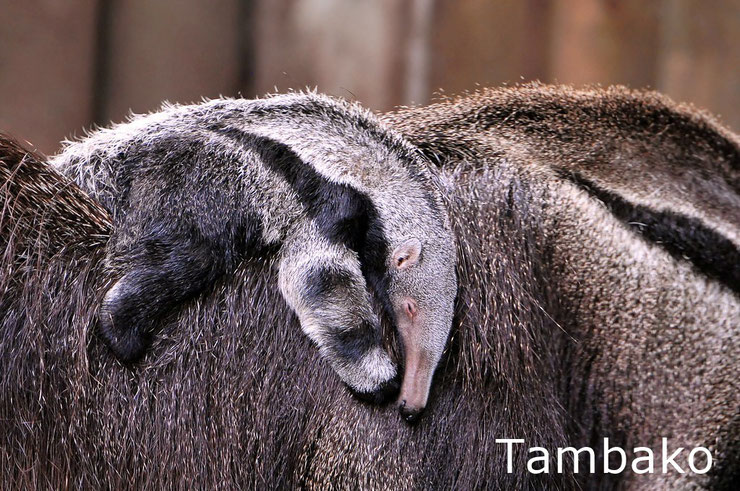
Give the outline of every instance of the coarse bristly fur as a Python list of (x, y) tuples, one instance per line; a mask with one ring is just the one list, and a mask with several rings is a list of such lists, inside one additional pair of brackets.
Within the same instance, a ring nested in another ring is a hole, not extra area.
[(24, 254), (30, 254), (35, 249), (49, 255), (57, 253), (67, 244), (76, 241), (80, 246), (104, 244), (108, 239), (111, 223), (107, 212), (96, 202), (92, 200), (77, 186), (44, 163), (44, 157), (26, 148), (9, 136), (0, 133), (0, 191), (2, 198), (0, 213), (0, 245), (8, 254), (6, 241), (14, 243), (15, 248), (11, 255), (21, 256), (18, 247), (25, 247)]
[[(731, 287), (732, 277), (717, 277), (680, 230), (696, 225), (700, 237), (737, 241), (731, 201), (737, 198), (738, 138), (710, 118), (652, 93), (531, 86), (486, 91), (425, 107), (404, 110), (382, 118), (439, 164), (433, 171), (446, 186), (448, 212), (457, 239), (459, 284), (456, 325), (436, 378), (427, 416), (415, 426), (404, 425), (390, 409), (361, 405), (347, 395), (302, 335), (276, 287), (276, 271), (259, 260), (245, 260), (235, 273), (164, 321), (151, 354), (135, 372), (118, 365), (100, 340), (89, 335), (100, 295), (101, 246), (88, 245), (86, 265), (38, 261), (24, 270), (24, 257), (3, 258), (2, 270), (8, 277), (31, 271), (23, 283), (26, 294), (1, 304), (0, 480), (10, 486), (95, 487), (243, 487), (525, 489), (706, 487), (731, 489), (738, 476), (738, 298)], [(514, 452), (514, 473), (507, 473), (503, 446), (493, 443), (495, 438), (524, 438), (528, 446), (559, 447), (593, 444), (608, 435), (613, 444), (659, 446), (659, 437), (669, 437), (674, 446), (708, 445), (717, 461), (710, 475), (570, 474), (531, 474), (526, 471), (526, 449)], [(636, 209), (662, 226), (656, 231), (628, 221)], [(653, 180), (652, 169), (666, 169), (667, 180)], [(700, 184), (697, 174), (720, 187)], [(677, 205), (663, 207), (654, 195)], [(395, 340), (385, 323), (387, 345)], [(661, 183), (651, 194), (641, 187)], [(681, 256), (673, 252), (679, 245), (689, 251)], [(705, 203), (706, 192), (721, 201)]]
[[(115, 230), (108, 248), (108, 267), (118, 279), (105, 296), (100, 313), (102, 334), (121, 360), (134, 361), (142, 357), (158, 320), (234, 271), (243, 259), (276, 257), (281, 292), (298, 317), (304, 331), (351, 389), (375, 399), (383, 399), (397, 390), (395, 365), (380, 346), (380, 327), (366, 283), (391, 316), (398, 316), (410, 296), (424, 315), (414, 339), (406, 347), (407, 354), (420, 351), (430, 359), (425, 386), (426, 391), (451, 329), (456, 288), (454, 243), (439, 190), (417, 151), (380, 125), (371, 114), (355, 105), (313, 93), (292, 93), (255, 100), (221, 98), (194, 105), (168, 106), (153, 114), (133, 117), (129, 122), (95, 132), (78, 142), (68, 144), (51, 162), (102, 203), (114, 216)], [(413, 267), (395, 269), (392, 255), (398, 255), (401, 263), (410, 258), (415, 251)], [(417, 412), (423, 409), (427, 395), (421, 394)]]
[[(740, 475), (740, 306), (740, 139), (710, 116), (653, 92), (633, 91), (622, 87), (577, 89), (534, 84), (517, 88), (489, 89), (422, 108), (402, 110), (383, 118), (439, 165), (440, 172), (452, 182), (474, 181), (487, 190), (476, 193), (477, 207), (508, 207), (513, 215), (525, 205), (541, 235), (525, 242), (538, 252), (532, 266), (545, 273), (535, 283), (548, 294), (533, 299), (568, 336), (552, 331), (540, 335), (565, 339), (548, 347), (545, 358), (553, 360), (560, 402), (568, 417), (563, 420), (570, 444), (596, 446), (606, 436), (628, 448), (648, 445), (660, 456), (660, 437), (668, 437), (676, 447), (706, 446), (712, 450), (716, 464), (707, 476), (679, 473), (580, 477), (590, 487), (628, 486), (654, 488), (704, 486), (711, 488), (730, 487)], [(501, 362), (506, 340), (500, 339), (489, 352), (491, 364)], [(505, 280), (520, 282), (521, 271), (503, 267)], [(486, 307), (516, 310), (517, 297)], [(489, 236), (490, 246), (481, 248), (485, 256), (498, 249), (499, 236)], [(507, 201), (492, 200), (490, 190), (501, 193), (508, 188)], [(476, 355), (471, 371), (490, 365)], [(479, 252), (461, 251), (462, 263)], [(469, 215), (452, 212), (453, 219), (469, 221)], [(467, 234), (457, 234), (463, 249)]]

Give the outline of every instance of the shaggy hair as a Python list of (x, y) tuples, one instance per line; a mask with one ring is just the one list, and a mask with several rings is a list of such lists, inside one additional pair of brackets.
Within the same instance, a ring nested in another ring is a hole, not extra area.
[[(427, 413), (415, 427), (403, 424), (393, 407), (366, 406), (352, 398), (311, 346), (278, 293), (275, 267), (269, 259), (245, 261), (234, 274), (166, 319), (150, 356), (132, 369), (119, 364), (95, 335), (94, 314), (107, 280), (100, 277), (106, 216), (76, 214), (42, 222), (64, 253), (16, 254), (40, 226), (15, 234), (22, 219), (4, 213), (0, 237), (5, 245), (0, 308), (0, 480), (10, 486), (91, 487), (317, 487), (550, 489), (684, 486), (729, 487), (738, 474), (738, 378), (740, 302), (729, 281), (716, 277), (721, 271), (690, 259), (700, 254), (682, 232), (705, 229), (737, 247), (738, 139), (709, 118), (652, 94), (532, 86), (488, 91), (383, 117), (438, 164), (433, 170), (446, 185), (446, 202), (459, 247), (457, 321), (435, 380)], [(527, 448), (593, 445), (607, 435), (614, 445), (657, 446), (664, 435), (674, 447), (708, 446), (717, 461), (709, 476), (666, 474), (611, 476), (563, 473), (531, 474), (526, 471)], [(39, 163), (23, 174), (4, 171), (3, 210), (25, 189), (53, 175), (55, 189), (70, 185)], [(619, 200), (648, 214), (676, 246), (668, 246), (615, 209)], [(495, 438), (524, 438), (527, 445), (515, 447), (513, 474), (506, 473), (505, 449)], [(29, 193), (22, 210), (45, 209), (56, 195)], [(98, 209), (84, 194), (76, 194), (74, 209)], [(70, 231), (87, 228), (99, 239), (83, 242)], [(397, 355), (396, 337), (386, 321), (386, 345)], [(658, 212), (667, 210), (692, 221), (662, 220)], [(683, 247), (690, 252), (679, 256), (670, 247)]]
[[(537, 264), (544, 273), (535, 279), (557, 304), (535, 297), (551, 319), (567, 333), (565, 345), (548, 345), (547, 353), (554, 353), (569, 442), (597, 447), (604, 436), (626, 448), (648, 445), (659, 459), (661, 437), (668, 437), (674, 446), (711, 448), (716, 463), (708, 477), (689, 474), (596, 476), (585, 484), (607, 486), (618, 483), (660, 488), (697, 485), (729, 488), (740, 476), (740, 395), (736, 383), (740, 368), (740, 139), (711, 116), (652, 92), (634, 91), (622, 87), (578, 89), (535, 84), (516, 88), (488, 89), (421, 108), (406, 109), (382, 118), (424, 151), (455, 184), (463, 176), (480, 175), (479, 185), (498, 190), (509, 187), (508, 201), (493, 200), (488, 192), (475, 193), (474, 204), (481, 209), (512, 207), (512, 215), (525, 199), (542, 232), (539, 238), (526, 243), (540, 252)], [(492, 182), (488, 176), (505, 170), (519, 177)], [(524, 198), (513, 184), (518, 181), (526, 186), (530, 195)], [(484, 256), (501, 249), (494, 241), (483, 250)], [(489, 307), (508, 309), (515, 303), (510, 301)], [(485, 224), (476, 238), (490, 236)], [(473, 366), (486, 366), (477, 356)], [(509, 268), (505, 276), (518, 274)]]
[[(191, 105), (166, 106), (151, 114), (132, 116), (128, 122), (93, 132), (83, 140), (69, 144), (50, 162), (110, 211), (114, 218), (114, 232), (107, 246), (107, 268), (118, 271), (119, 280), (106, 294), (99, 314), (101, 334), (121, 361), (135, 361), (145, 354), (149, 340), (165, 314), (212, 287), (219, 278), (232, 275), (239, 264), (247, 258), (278, 255), (279, 285), (284, 297), (300, 319), (302, 329), (349, 387), (366, 397), (382, 399), (397, 393), (396, 368), (381, 347), (379, 320), (373, 311), (371, 294), (392, 313), (403, 313), (407, 296), (420, 305), (414, 335), (406, 335), (406, 357), (427, 356), (430, 367), (407, 379), (422, 382), (423, 395), (406, 384), (410, 406), (422, 410), (433, 371), (443, 351), (451, 328), (456, 291), (454, 242), (440, 194), (420, 153), (394, 133), (380, 128), (373, 114), (357, 105), (313, 93), (290, 93), (254, 100), (222, 98)], [(396, 275), (394, 255), (403, 253), (402, 244), (415, 237), (424, 237), (423, 259)]]
[[(6, 483), (107, 487), (216, 486), (240, 487), (310, 486), (417, 488), (450, 486), (483, 487), (494, 480), (502, 486), (569, 487), (570, 476), (532, 476), (521, 471), (506, 475), (504, 447), (494, 437), (521, 437), (551, 448), (566, 444), (562, 411), (552, 395), (556, 388), (551, 359), (535, 356), (546, 340), (538, 331), (551, 323), (534, 301), (543, 282), (535, 281), (530, 248), (519, 249), (531, 239), (520, 226), (529, 220), (528, 213), (515, 216), (496, 207), (476, 211), (475, 219), (457, 223), (458, 231), (471, 236), (466, 249), (479, 251), (463, 266), (471, 281), (465, 292), (465, 324), (454, 336), (440, 370), (427, 415), (413, 428), (400, 419), (394, 407), (373, 407), (354, 400), (303, 336), (276, 288), (276, 270), (269, 260), (247, 262), (215, 291), (188, 304), (167, 322), (149, 357), (133, 370), (119, 364), (94, 333), (94, 315), (102, 289), (95, 273), (101, 270), (102, 244), (87, 246), (88, 263), (37, 261), (24, 281), (28, 294), (3, 307), (1, 358), (4, 362), (0, 416), (3, 420), (2, 479)], [(501, 252), (487, 257), (500, 267), (480, 268), (486, 239), (475, 239), (478, 219), (503, 239)], [(461, 187), (462, 196), (452, 198), (472, 214), (476, 184)], [(30, 265), (16, 258), (2, 267), (11, 278)], [(516, 310), (490, 308), (508, 299), (518, 299)], [(517, 451), (514, 462), (519, 470), (525, 465), (526, 451)], [(519, 279), (505, 278), (505, 268), (516, 268)], [(393, 334), (387, 328), (389, 348), (398, 353)]]

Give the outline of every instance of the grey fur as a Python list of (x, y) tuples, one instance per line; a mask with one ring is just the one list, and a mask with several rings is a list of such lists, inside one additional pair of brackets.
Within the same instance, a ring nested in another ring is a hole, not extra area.
[[(108, 264), (122, 278), (107, 293), (101, 309), (102, 332), (121, 359), (137, 359), (146, 345), (139, 340), (150, 333), (162, 312), (210, 286), (225, 274), (231, 274), (244, 257), (270, 256), (269, 248), (278, 249), (279, 284), (284, 297), (299, 318), (303, 330), (316, 344), (337, 373), (356, 392), (374, 394), (396, 377), (395, 365), (380, 346), (379, 324), (363, 273), (373, 278), (372, 291), (393, 315), (403, 296), (413, 296), (427, 315), (423, 333), (414, 339), (436, 367), (449, 335), (456, 289), (454, 245), (440, 191), (417, 151), (379, 123), (373, 115), (359, 107), (315, 94), (296, 93), (259, 100), (218, 99), (191, 106), (167, 106), (157, 113), (132, 118), (130, 122), (96, 132), (80, 142), (71, 143), (51, 162), (112, 212), (116, 230), (109, 245)], [(394, 271), (389, 256), (368, 259), (414, 236), (424, 241), (423, 259), (410, 271)], [(342, 227), (356, 227), (363, 217), (369, 230), (350, 230), (343, 241), (335, 238)], [(346, 241), (366, 240), (358, 233), (377, 236), (360, 252)], [(316, 291), (317, 275), (327, 281), (331, 292)], [(353, 207), (365, 208), (352, 215)], [(370, 204), (355, 203), (366, 198)]]
[[(681, 165), (710, 182), (737, 179), (739, 139), (709, 116), (651, 93), (534, 86), (488, 90), (383, 117), (439, 164), (429, 172), (439, 174), (458, 247), (459, 288), (456, 320), (425, 416), (415, 428), (401, 423), (391, 409), (363, 406), (348, 396), (303, 336), (277, 290), (277, 273), (261, 260), (246, 260), (233, 277), (162, 322), (162, 333), (139, 371), (123, 370), (93, 333), (94, 312), (102, 295), (102, 247), (83, 246), (69, 237), (67, 221), (49, 223), (67, 252), (75, 250), (80, 259), (42, 260), (32, 255), (3, 256), (0, 276), (2, 335), (0, 346), (0, 480), (10, 487), (220, 487), (250, 489), (297, 487), (312, 489), (735, 489), (740, 472), (740, 429), (738, 379), (740, 300), (722, 281), (706, 276), (687, 259), (673, 256), (557, 169), (577, 163), (593, 182), (626, 195), (614, 178), (599, 178), (608, 167), (638, 191), (642, 181), (651, 180), (651, 163), (675, 171)], [(532, 474), (526, 471), (527, 449), (514, 452), (514, 473), (506, 473), (506, 456), (494, 438), (517, 438), (548, 448), (594, 444), (607, 435), (615, 446), (647, 445), (659, 449), (659, 436), (667, 436), (675, 446), (708, 445), (716, 464), (709, 474), (571, 474)], [(665, 197), (685, 189), (681, 171), (662, 179)], [(95, 219), (76, 214), (77, 230), (97, 231)], [(596, 148), (600, 153), (590, 164), (577, 156)], [(48, 199), (27, 202), (24, 210), (43, 209)], [(735, 189), (716, 194), (720, 200), (731, 200)], [(644, 160), (619, 158), (645, 151)], [(698, 209), (715, 205), (695, 199)]]
[[(605, 435), (629, 448), (642, 445), (651, 447), (660, 455), (660, 436), (669, 437), (676, 447), (710, 447), (718, 465), (708, 477), (694, 474), (661, 473), (600, 478), (601, 485), (618, 482), (642, 489), (730, 485), (740, 474), (740, 311), (740, 255), (740, 139), (710, 115), (656, 93), (630, 90), (622, 87), (584, 89), (537, 85), (487, 90), (384, 116), (384, 120), (424, 151), (454, 183), (480, 174), (479, 180), (497, 179), (481, 189), (511, 186), (510, 202), (516, 209), (525, 195), (542, 235), (533, 245), (541, 254), (553, 301), (541, 306), (567, 335), (556, 364), (560, 373), (569, 374), (563, 384), (563, 406), (572, 418), (570, 439), (577, 445), (594, 445)], [(675, 241), (687, 247), (676, 253), (662, 239), (654, 239), (658, 223), (639, 223), (622, 217), (608, 200), (577, 184), (585, 179), (629, 204), (659, 217), (666, 212), (692, 225), (675, 230)], [(690, 244), (705, 229), (714, 239), (700, 244), (717, 263), (713, 269), (694, 257), (705, 251), (691, 251)], [(479, 190), (481, 203), (488, 202), (487, 191)], [(494, 240), (483, 251), (496, 249)], [(582, 176), (575, 183), (570, 175)], [(463, 250), (463, 256), (476, 253)]]

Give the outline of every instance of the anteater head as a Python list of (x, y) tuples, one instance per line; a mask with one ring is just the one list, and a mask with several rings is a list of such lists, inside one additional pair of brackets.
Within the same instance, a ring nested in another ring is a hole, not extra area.
[(401, 390), (398, 401), (400, 413), (407, 422), (415, 422), (426, 406), (434, 373), (443, 353), (452, 326), (454, 305), (457, 289), (456, 266), (454, 240), (450, 232), (440, 220), (435, 226), (427, 222), (423, 231), (418, 230), (411, 236), (397, 241), (392, 246), (388, 261), (388, 298), (404, 352), (404, 372)]

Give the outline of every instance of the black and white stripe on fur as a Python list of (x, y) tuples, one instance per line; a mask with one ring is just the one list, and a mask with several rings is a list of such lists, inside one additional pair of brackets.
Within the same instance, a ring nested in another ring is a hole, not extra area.
[[(98, 131), (78, 143), (71, 143), (52, 162), (112, 212), (116, 228), (108, 249), (108, 265), (120, 278), (105, 297), (101, 310), (102, 333), (111, 347), (125, 361), (142, 357), (158, 321), (180, 303), (208, 289), (246, 257), (277, 255), (281, 292), (299, 318), (302, 327), (342, 379), (358, 394), (375, 394), (393, 384), (396, 366), (380, 345), (379, 321), (374, 302), (392, 317), (401, 298), (409, 294), (423, 303), (427, 314), (426, 333), (420, 341), (434, 366), (441, 356), (452, 322), (452, 309), (456, 290), (454, 244), (437, 184), (416, 150), (381, 125), (369, 111), (316, 94), (291, 94), (259, 100), (219, 99), (192, 106), (167, 106), (159, 112), (132, 118), (130, 122)], [(389, 270), (389, 253), (406, 238), (424, 238), (424, 260), (412, 271), (402, 275)]]

